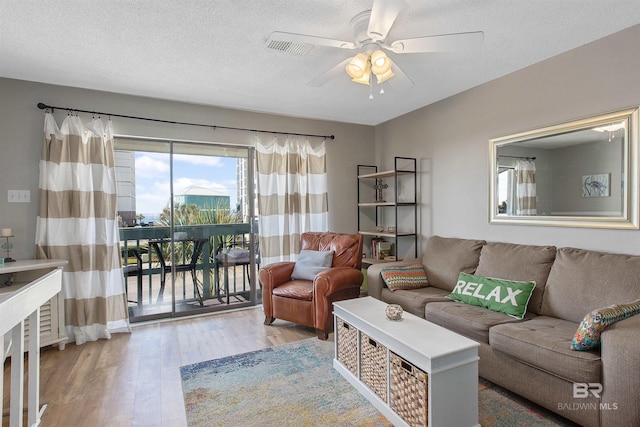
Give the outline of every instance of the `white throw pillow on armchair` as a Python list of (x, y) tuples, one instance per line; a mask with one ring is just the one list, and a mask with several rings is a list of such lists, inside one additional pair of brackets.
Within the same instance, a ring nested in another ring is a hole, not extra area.
[(293, 272), (291, 276), (293, 280), (303, 279), (304, 280), (313, 280), (317, 274), (331, 267), (334, 253), (334, 251), (324, 251), (302, 250), (295, 264)]

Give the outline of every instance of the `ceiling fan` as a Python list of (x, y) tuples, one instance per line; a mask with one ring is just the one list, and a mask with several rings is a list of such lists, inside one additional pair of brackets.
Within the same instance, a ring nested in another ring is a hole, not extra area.
[[(284, 32), (272, 32), (266, 43), (266, 47), (291, 53), (297, 55), (304, 55), (316, 46), (354, 50), (360, 51), (355, 56), (346, 59), (311, 81), (306, 85), (320, 87), (344, 71), (356, 82), (373, 86), (373, 75), (379, 84), (395, 76), (401, 85), (411, 86), (414, 82), (387, 56), (386, 51), (396, 54), (461, 51), (474, 50), (482, 44), (484, 36), (482, 31), (427, 36), (391, 41), (387, 40), (387, 36), (397, 17), (405, 5), (405, 0), (374, 0), (371, 10), (363, 11), (352, 18), (350, 25), (354, 35), (354, 41), (346, 41), (308, 35)], [(380, 93), (385, 93), (382, 87)]]

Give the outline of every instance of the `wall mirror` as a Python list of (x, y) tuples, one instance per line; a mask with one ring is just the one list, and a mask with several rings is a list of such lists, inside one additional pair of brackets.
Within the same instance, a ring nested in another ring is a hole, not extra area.
[(489, 140), (490, 148), (490, 223), (599, 228), (638, 229), (638, 162), (638, 107)]

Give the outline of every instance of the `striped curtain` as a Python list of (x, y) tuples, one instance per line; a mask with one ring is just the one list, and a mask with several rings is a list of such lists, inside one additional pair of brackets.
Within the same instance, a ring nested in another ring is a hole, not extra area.
[(288, 137), (283, 143), (279, 142), (276, 136), (270, 141), (264, 144), (259, 138), (257, 142), (258, 202), (261, 258), (261, 263), (265, 265), (273, 262), (295, 260), (299, 251), (301, 234), (310, 231), (328, 231), (328, 199), (325, 142), (323, 141), (314, 146), (307, 140), (301, 141), (297, 138)]
[(537, 215), (536, 200), (536, 187), (535, 176), (536, 170), (534, 161), (524, 160), (518, 160), (516, 163), (516, 215)]
[(112, 125), (110, 119), (106, 125), (98, 118), (85, 125), (78, 116), (68, 115), (59, 129), (51, 113), (45, 113), (44, 139), (40, 164), (39, 197), (40, 202), (36, 228), (36, 257), (40, 259), (66, 259), (68, 263), (63, 272), (63, 291), (66, 330), (69, 340), (81, 344), (103, 338), (109, 339), (111, 332), (129, 331), (123, 273), (121, 267), (117, 218), (117, 203)]

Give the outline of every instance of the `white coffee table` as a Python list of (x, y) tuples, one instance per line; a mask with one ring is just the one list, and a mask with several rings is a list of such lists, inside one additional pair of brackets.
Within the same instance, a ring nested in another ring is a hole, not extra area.
[[(360, 380), (361, 352), (361, 336), (364, 334), (386, 347), (387, 355), (386, 359), (387, 387), (389, 387), (390, 370), (389, 363), (391, 351), (428, 374), (428, 426), (434, 427), (445, 426), (478, 426), (478, 360), (477, 349), (479, 344), (474, 341), (406, 312), (400, 321), (391, 321), (386, 318), (385, 311), (387, 304), (372, 297), (364, 297), (334, 303), (335, 329), (335, 357), (333, 363), (334, 368), (345, 378), (396, 426), (404, 426), (409, 425), (391, 409), (390, 403), (382, 399)], [(358, 351), (357, 372), (353, 373), (338, 359), (338, 318), (347, 323), (358, 330)], [(385, 396), (390, 396), (388, 388)]]

